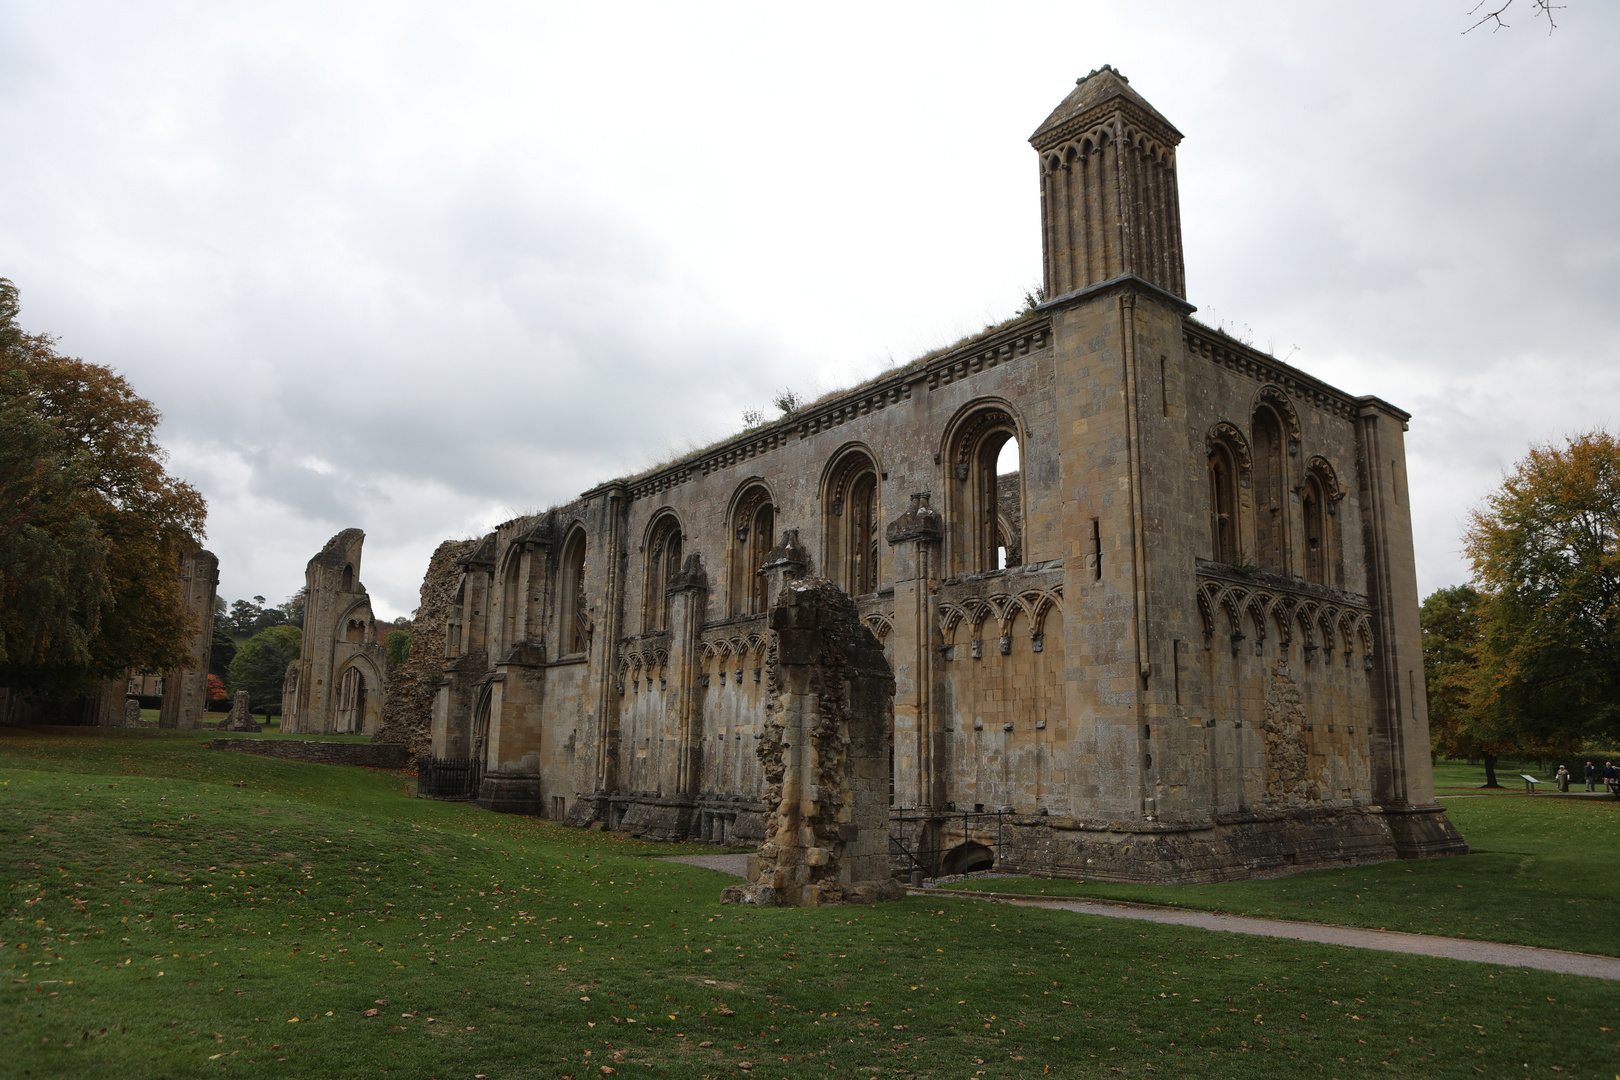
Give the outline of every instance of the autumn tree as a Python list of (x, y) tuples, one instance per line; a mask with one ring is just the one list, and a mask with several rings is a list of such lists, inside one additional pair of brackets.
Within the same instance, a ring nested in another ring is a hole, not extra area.
[(1551, 751), (1572, 750), (1584, 739), (1620, 737), (1620, 441), (1598, 430), (1568, 439), (1564, 446), (1534, 447), (1470, 519), (1464, 542), (1480, 592), (1478, 662), (1470, 699), (1491, 730), (1515, 732), (1520, 739)]
[(18, 325), (18, 293), (10, 281), (0, 278), (0, 685), (66, 694), (90, 693), (100, 681), (130, 670), (165, 670), (185, 661), (185, 643), (195, 628), (185, 607), (176, 570), (180, 556), (202, 533), (206, 510), (201, 494), (165, 471), (166, 455), (154, 437), (160, 413), (112, 369), (58, 354), (49, 335), (24, 333)]
[(1513, 731), (1496, 728), (1493, 717), (1474, 705), (1474, 690), (1479, 671), (1482, 596), (1472, 585), (1464, 585), (1437, 590), (1424, 600), (1420, 611), (1432, 751), (1454, 759), (1483, 759), (1486, 771), (1485, 788), (1500, 788), (1495, 772), (1499, 757), (1522, 752)]

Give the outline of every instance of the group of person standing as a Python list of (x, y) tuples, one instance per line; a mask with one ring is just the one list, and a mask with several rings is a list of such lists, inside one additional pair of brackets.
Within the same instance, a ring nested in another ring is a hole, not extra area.
[[(1606, 791), (1620, 799), (1620, 768), (1606, 760), (1600, 769), (1591, 761), (1587, 761), (1584, 766), (1585, 792), (1596, 791), (1595, 784), (1600, 779)], [(1557, 788), (1560, 792), (1568, 792), (1573, 781), (1572, 773), (1564, 766), (1560, 765), (1555, 776)]]

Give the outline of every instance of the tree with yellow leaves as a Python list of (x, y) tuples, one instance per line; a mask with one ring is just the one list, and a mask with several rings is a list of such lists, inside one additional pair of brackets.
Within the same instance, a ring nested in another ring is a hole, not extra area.
[(1620, 736), (1620, 440), (1601, 430), (1570, 437), (1564, 446), (1535, 446), (1470, 519), (1464, 540), (1480, 592), (1478, 661), (1469, 697), (1485, 729), (1549, 747), (1574, 747), (1582, 739)]

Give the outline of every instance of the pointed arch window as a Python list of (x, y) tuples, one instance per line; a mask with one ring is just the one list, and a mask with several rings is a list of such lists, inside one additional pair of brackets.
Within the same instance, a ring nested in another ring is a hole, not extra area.
[(1301, 495), (1305, 579), (1314, 583), (1332, 586), (1340, 585), (1340, 561), (1337, 504), (1342, 495), (1335, 472), (1325, 458), (1315, 457), (1309, 462)]
[(515, 545), (510, 549), (502, 585), (501, 604), (501, 641), (497, 644), (500, 650), (508, 649), (519, 641), (524, 635), (523, 604), (525, 590), (523, 578), (523, 553), (519, 546)]
[(1212, 554), (1213, 561), (1225, 563), (1237, 562), (1242, 554), (1238, 541), (1238, 526), (1237, 471), (1233, 453), (1225, 443), (1218, 443), (1210, 449), (1209, 460)]
[(1261, 406), (1253, 414), (1252, 430), (1254, 451), (1253, 476), (1256, 551), (1258, 564), (1262, 569), (1282, 573), (1287, 572), (1288, 519), (1285, 476), (1287, 454), (1282, 423), (1271, 407)]
[(870, 455), (861, 449), (852, 449), (839, 456), (830, 470), (823, 494), (825, 559), (823, 563), (829, 576), (853, 596), (877, 592), (880, 586), (880, 493), (878, 472)]
[(560, 652), (564, 655), (577, 655), (587, 651), (589, 643), (588, 607), (584, 592), (586, 549), (586, 532), (576, 527), (567, 537), (560, 557), (556, 592), (559, 602), (558, 640)]
[(949, 559), (952, 573), (988, 572), (1020, 565), (1025, 555), (1022, 539), (1022, 458), (1017, 421), (1004, 408), (988, 407), (971, 414), (956, 427), (948, 443), (949, 461), (947, 516)]
[(669, 585), (680, 571), (683, 554), (683, 537), (679, 521), (672, 513), (665, 513), (656, 520), (649, 534), (646, 556), (643, 633), (663, 632), (669, 628), (669, 599), (667, 593)]
[(759, 572), (773, 544), (775, 525), (775, 509), (768, 490), (764, 486), (756, 484), (747, 488), (736, 501), (731, 523), (732, 535), (729, 581), (730, 589), (730, 612), (737, 617), (764, 613), (766, 604), (766, 579)]

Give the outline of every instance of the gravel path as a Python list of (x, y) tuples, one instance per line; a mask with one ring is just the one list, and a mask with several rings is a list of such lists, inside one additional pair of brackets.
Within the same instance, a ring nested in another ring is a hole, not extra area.
[(740, 878), (746, 876), (747, 853), (735, 854), (708, 854), (660, 857), (660, 861), (666, 861), (691, 865), (732, 875)]
[[(1274, 937), (1375, 950), (1529, 968), (1620, 981), (1620, 958), (1558, 950), (1464, 939), (1294, 921), (1237, 916), (1175, 908), (1084, 899), (1032, 898), (1017, 894), (931, 889), (910, 891), (911, 895), (931, 898), (988, 899), (1020, 905), (1203, 929)], [(683, 863), (744, 878), (746, 872), (747, 854), (665, 856), (661, 861)]]
[(1021, 905), (1213, 930), (1291, 939), (1343, 946), (1529, 968), (1620, 981), (1620, 958), (1550, 949), (1455, 938), (1274, 919), (1269, 919), (1082, 899), (1036, 899), (1014, 894), (982, 893), (952, 890), (912, 890), (912, 895), (990, 899)]

